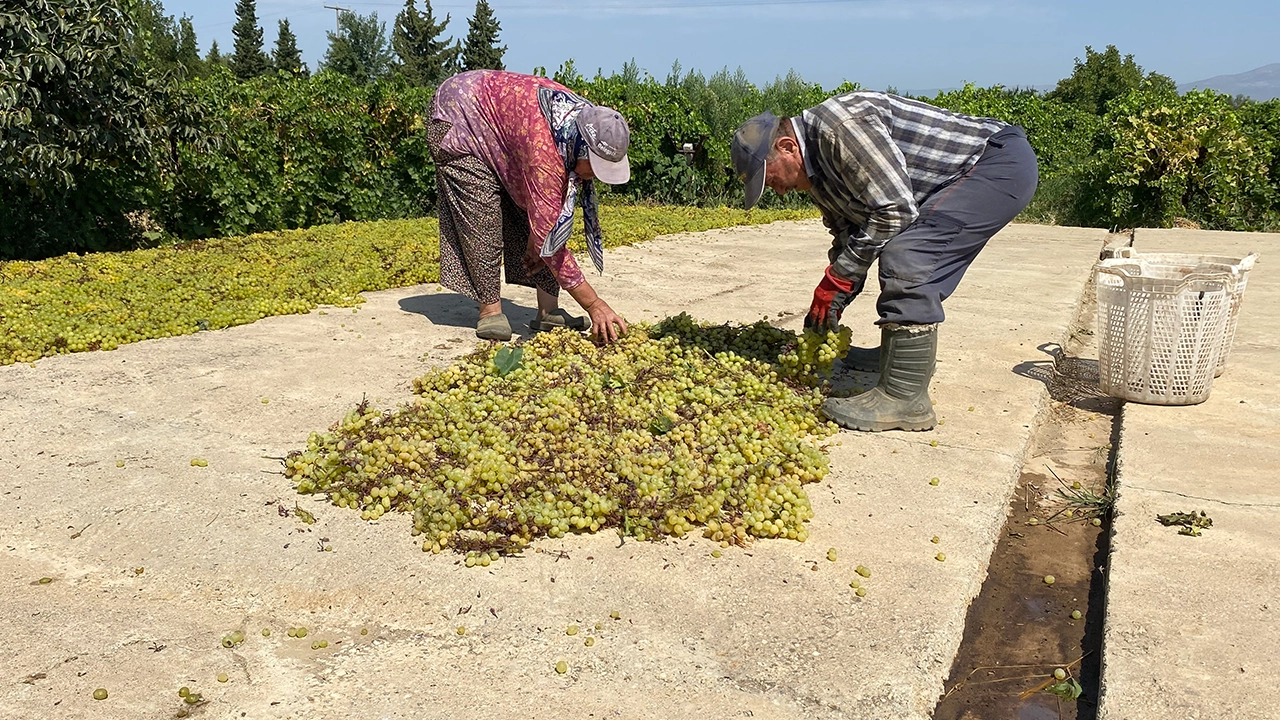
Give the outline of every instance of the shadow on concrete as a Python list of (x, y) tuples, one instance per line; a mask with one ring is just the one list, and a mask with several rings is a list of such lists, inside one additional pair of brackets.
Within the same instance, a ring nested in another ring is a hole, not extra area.
[[(466, 328), (474, 328), (478, 321), (478, 308), (476, 303), (463, 295), (447, 292), (433, 294), (412, 296), (399, 299), (399, 306), (401, 310), (425, 316), (432, 323), (436, 325)], [(536, 308), (530, 308), (503, 298), (502, 303), (503, 311), (515, 332), (521, 334), (527, 331), (528, 325), (536, 317)]]
[(1121, 400), (1104, 394), (1099, 390), (1099, 369), (1097, 360), (1067, 355), (1062, 347), (1056, 343), (1045, 343), (1036, 348), (1046, 355), (1049, 359), (1028, 361), (1016, 365), (1012, 370), (1015, 374), (1042, 382), (1046, 385), (1053, 400), (1065, 403), (1079, 409), (1095, 412), (1114, 412)]

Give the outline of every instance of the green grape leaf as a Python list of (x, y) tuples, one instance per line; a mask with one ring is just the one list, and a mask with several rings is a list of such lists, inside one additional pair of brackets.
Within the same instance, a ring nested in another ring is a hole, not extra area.
[(663, 435), (670, 431), (674, 425), (673, 421), (666, 415), (659, 415), (650, 421), (648, 428), (651, 433), (655, 435)]
[(1068, 678), (1062, 681), (1057, 682), (1047, 687), (1045, 691), (1058, 697), (1065, 700), (1073, 701), (1079, 698), (1082, 693), (1082, 686), (1073, 678)]
[(506, 376), (521, 366), (523, 352), (523, 348), (515, 348), (503, 347), (496, 352), (493, 361), (494, 366), (497, 370), (500, 377)]
[(602, 376), (602, 383), (605, 388), (610, 389), (620, 389), (625, 387), (626, 383), (610, 373), (605, 372)]

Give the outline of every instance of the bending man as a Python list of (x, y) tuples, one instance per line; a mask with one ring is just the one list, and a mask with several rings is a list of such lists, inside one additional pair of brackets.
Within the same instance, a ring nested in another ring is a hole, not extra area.
[(793, 190), (808, 191), (833, 238), (829, 262), (804, 323), (806, 327), (837, 327), (842, 312), (865, 287), (869, 267), (878, 257), (880, 290), (877, 305), (882, 340), (879, 348), (851, 350), (844, 363), (860, 370), (881, 372), (877, 387), (853, 398), (827, 400), (823, 412), (843, 427), (868, 431), (933, 429), (937, 420), (927, 391), (936, 360), (938, 326), (944, 319), (942, 303), (954, 292), (968, 267), (992, 236), (1015, 218), (1032, 198), (1038, 181), (1037, 161), (1022, 129), (993, 119), (965, 116), (898, 96), (874, 92), (857, 92), (833, 97), (797, 117), (780, 119), (767, 112), (750, 119), (736, 131), (732, 146), (732, 163), (746, 187), (746, 208), (756, 204), (766, 185), (780, 194)]

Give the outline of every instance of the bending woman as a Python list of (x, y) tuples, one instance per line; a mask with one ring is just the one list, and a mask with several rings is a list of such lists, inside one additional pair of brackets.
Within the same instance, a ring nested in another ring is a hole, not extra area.
[[(609, 343), (626, 331), (626, 324), (590, 286), (567, 245), (577, 204), (581, 204), (589, 253), (598, 272), (603, 270), (603, 248), (593, 179), (619, 185), (629, 180), (629, 128), (619, 112), (594, 105), (548, 78), (501, 71), (477, 70), (454, 75), (439, 86), (433, 99), (428, 141), (436, 169), (440, 231), (440, 284), (479, 303), (478, 338), (508, 341), (513, 331), (501, 308), (500, 268), (505, 267), (506, 282), (537, 288), (538, 314), (531, 326), (535, 331), (565, 327), (591, 331), (598, 339)], [(590, 317), (573, 317), (558, 307), (559, 290), (565, 289)]]

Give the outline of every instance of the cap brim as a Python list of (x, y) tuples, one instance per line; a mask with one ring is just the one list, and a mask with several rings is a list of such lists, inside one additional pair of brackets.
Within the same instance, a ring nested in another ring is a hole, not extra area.
[(749, 210), (758, 202), (762, 195), (765, 187), (765, 179), (767, 162), (761, 162), (759, 169), (752, 175), (747, 178), (745, 182), (745, 190), (744, 207)]
[(597, 180), (609, 185), (620, 185), (628, 182), (630, 177), (629, 159), (625, 154), (621, 160), (614, 162), (605, 159), (588, 148), (588, 154), (593, 174)]

